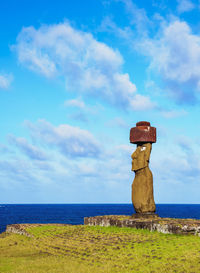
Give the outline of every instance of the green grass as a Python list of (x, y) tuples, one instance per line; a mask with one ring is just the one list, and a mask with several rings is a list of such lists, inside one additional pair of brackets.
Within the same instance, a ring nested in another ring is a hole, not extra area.
[(103, 227), (75, 226), (60, 226), (52, 225), (32, 226), (30, 225), (25, 228), (33, 237), (27, 237), (23, 235), (13, 234), (5, 234), (0, 235), (0, 272), (17, 273), (62, 272), (76, 273), (115, 272), (135, 272), (139, 273), (152, 272), (169, 272), (195, 273), (200, 272), (200, 238), (196, 236), (168, 235), (144, 230), (138, 230), (131, 228)]

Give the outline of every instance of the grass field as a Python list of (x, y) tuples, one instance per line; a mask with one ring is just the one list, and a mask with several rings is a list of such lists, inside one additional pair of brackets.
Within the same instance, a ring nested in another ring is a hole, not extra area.
[(139, 273), (148, 272), (168, 272), (196, 273), (200, 272), (200, 237), (194, 236), (172, 235), (161, 234), (157, 232), (151, 232), (144, 230), (138, 230), (130, 228), (104, 227), (44, 225), (39, 226), (30, 225), (25, 228), (32, 237), (10, 233), (8, 234), (4, 233), (0, 235), (0, 272), (17, 273), (62, 272), (76, 273), (115, 272), (135, 272)]

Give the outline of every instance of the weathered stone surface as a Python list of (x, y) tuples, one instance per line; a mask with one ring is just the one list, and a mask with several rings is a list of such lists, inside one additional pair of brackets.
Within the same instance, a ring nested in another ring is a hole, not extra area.
[[(200, 236), (200, 220), (192, 219), (186, 219), (164, 218), (157, 217), (149, 218), (136, 218), (136, 219), (131, 216), (121, 215), (109, 215), (105, 216), (101, 216), (89, 217), (84, 218), (84, 224), (91, 226), (107, 226), (128, 227), (140, 229), (147, 229), (151, 231), (157, 231), (163, 233), (177, 234), (188, 235), (196, 235)], [(6, 231), (8, 233), (14, 233), (30, 237), (31, 235), (25, 230), (32, 227), (47, 225), (48, 224), (14, 224), (12, 225), (8, 225)], [(50, 224), (48, 225), (63, 226), (69, 226), (66, 224)]]
[(12, 225), (8, 225), (6, 228), (6, 233), (14, 233), (27, 236), (30, 237), (30, 234), (26, 231), (24, 227), (27, 225), (21, 224), (14, 224)]
[(138, 146), (134, 153), (131, 155), (132, 159), (132, 169), (135, 173), (135, 177), (132, 186), (132, 201), (134, 208), (137, 213), (140, 213), (155, 212), (156, 207), (155, 206), (153, 191), (153, 177), (150, 169), (149, 168), (149, 162), (152, 145), (151, 143), (143, 143), (145, 144), (138, 145)]
[(175, 234), (190, 235), (188, 234), (196, 235), (200, 236), (200, 220), (192, 219), (187, 219), (159, 218), (161, 217), (153, 218), (133, 218), (132, 216), (116, 215), (109, 215), (107, 216), (102, 216), (88, 217), (84, 218), (84, 223), (85, 225), (94, 226), (98, 225), (101, 226), (109, 226), (126, 227), (130, 227), (138, 229), (147, 229), (151, 231), (157, 231), (163, 233)]
[(24, 235), (28, 237), (33, 237), (33, 235), (30, 235), (27, 231), (28, 228), (41, 226), (45, 225), (46, 226), (48, 225), (53, 226), (51, 225), (60, 226), (68, 226), (68, 224), (56, 224), (53, 223), (49, 224), (15, 224), (7, 225), (6, 229), (6, 233), (13, 233), (21, 235)]
[(136, 127), (131, 128), (130, 133), (130, 142), (135, 144), (147, 142), (151, 143), (155, 143), (156, 141), (156, 129), (155, 127), (151, 127), (149, 122), (143, 121), (136, 123)]
[(160, 217), (155, 213), (134, 213), (131, 217), (135, 219), (139, 219), (137, 218), (144, 219), (142, 218), (149, 219), (154, 219)]

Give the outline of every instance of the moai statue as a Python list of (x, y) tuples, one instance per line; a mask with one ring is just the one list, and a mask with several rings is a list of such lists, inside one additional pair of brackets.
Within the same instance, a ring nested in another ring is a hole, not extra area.
[(152, 143), (156, 142), (156, 127), (151, 127), (149, 122), (142, 121), (137, 123), (136, 122), (136, 127), (131, 128), (130, 133), (130, 142), (136, 144), (137, 144), (137, 148), (131, 156), (132, 158), (132, 169), (135, 173), (135, 177), (132, 186), (132, 200), (135, 211), (139, 214), (154, 214), (156, 208), (155, 205), (153, 191), (153, 178), (151, 170), (149, 168), (149, 163), (152, 146)]

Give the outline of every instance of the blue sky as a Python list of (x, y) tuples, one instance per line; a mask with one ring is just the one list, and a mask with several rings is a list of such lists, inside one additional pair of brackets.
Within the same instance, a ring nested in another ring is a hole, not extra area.
[(0, 203), (131, 203), (131, 185), (135, 175), (131, 170), (131, 154), (136, 146), (129, 143), (129, 132), (136, 122), (146, 120), (157, 128), (157, 143), (153, 145), (150, 165), (154, 178), (154, 193), (156, 203), (200, 203), (200, 126), (199, 119), (200, 77), (200, 2), (187, 0), (167, 1), (97, 0), (50, 1), (26, 0), (14, 1), (9, 0), (1, 2), (0, 13), (0, 146)]

